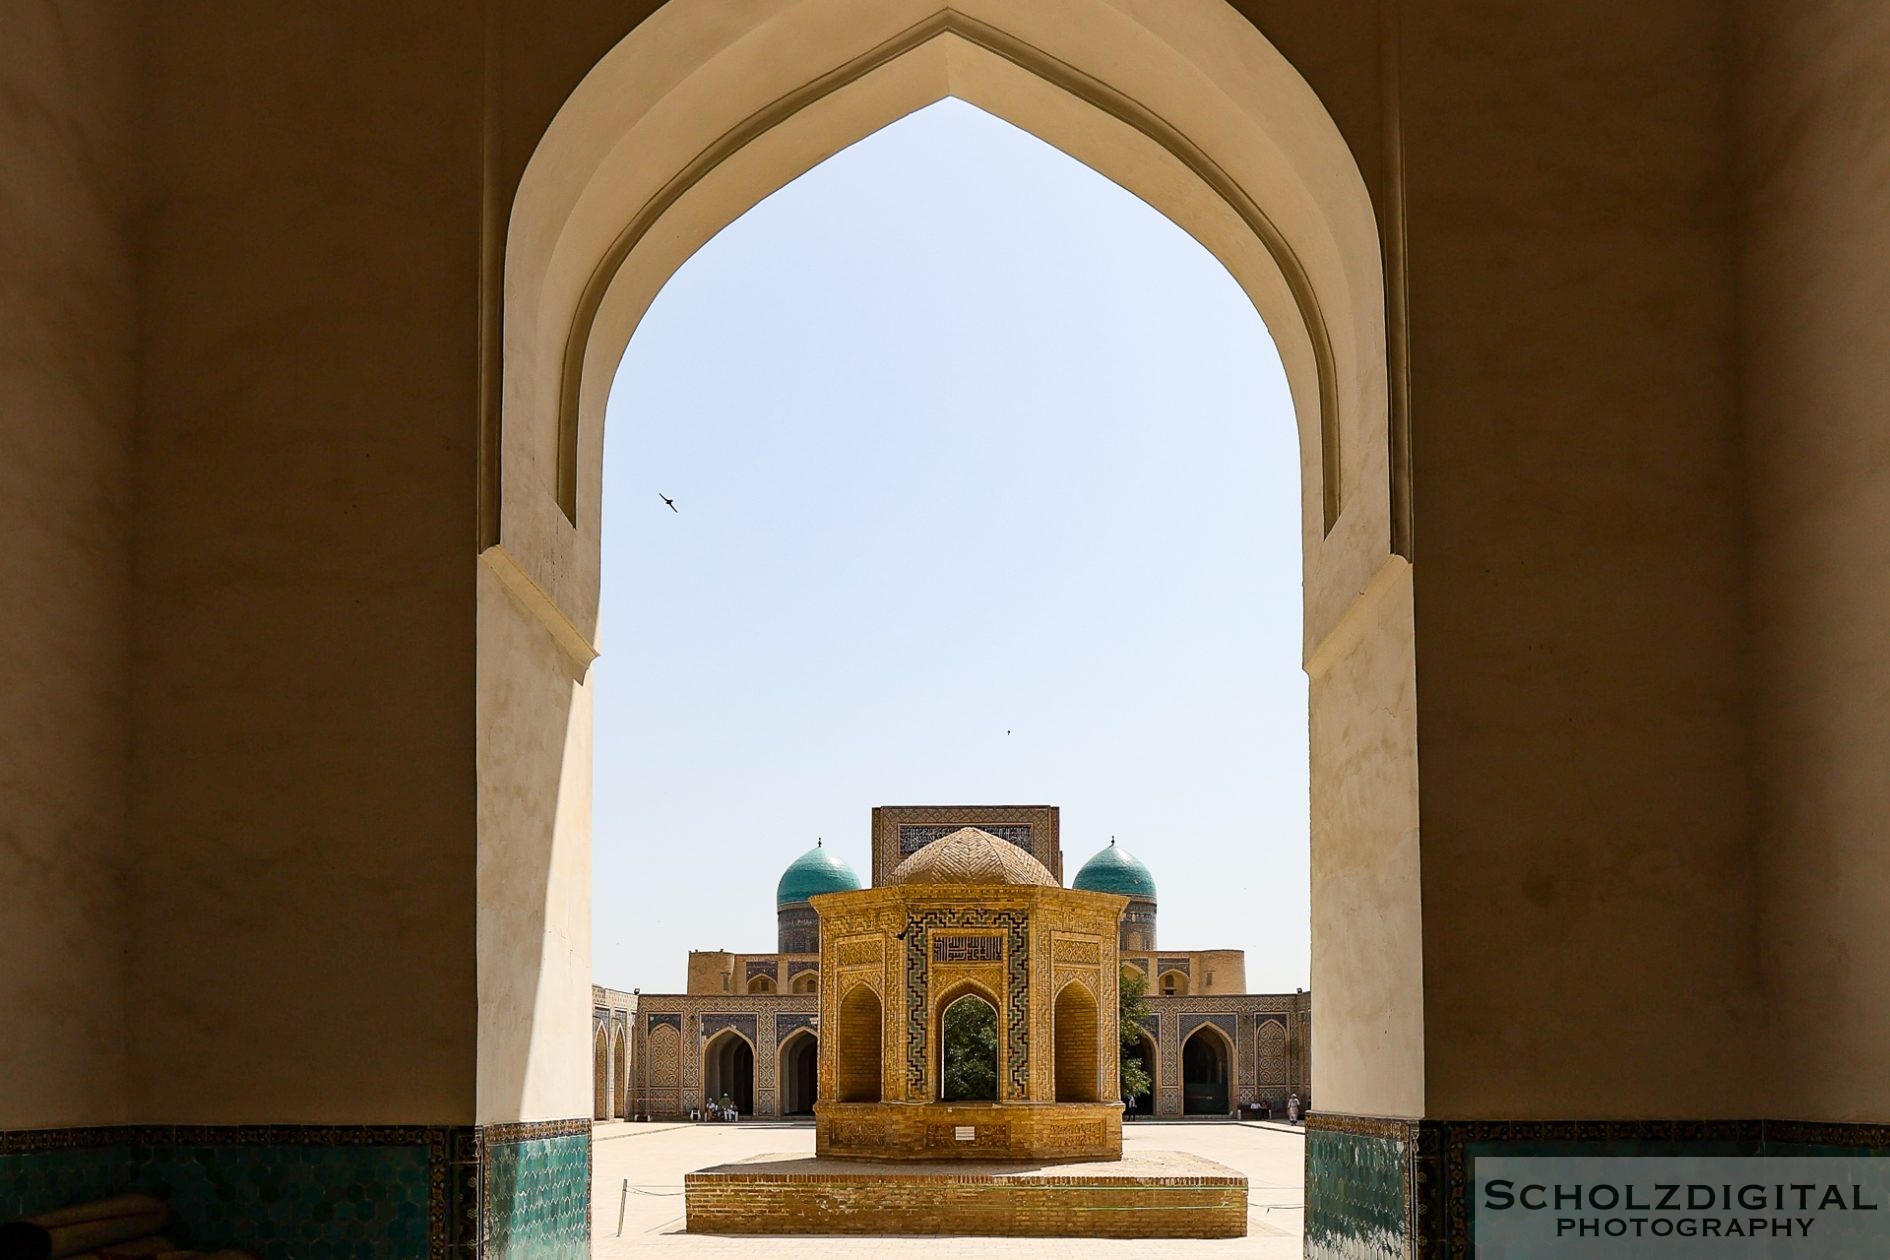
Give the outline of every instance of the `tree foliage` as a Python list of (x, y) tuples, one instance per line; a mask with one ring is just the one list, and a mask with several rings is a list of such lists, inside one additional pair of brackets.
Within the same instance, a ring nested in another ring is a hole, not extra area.
[(1142, 1043), (1142, 1022), (1151, 1014), (1147, 999), (1148, 980), (1140, 971), (1124, 967), (1119, 987), (1120, 1091), (1125, 1102), (1150, 1094), (1153, 1088), (1152, 1076), (1143, 1060)]
[(945, 1010), (942, 1029), (944, 1050), (942, 1098), (947, 1101), (995, 1101), (997, 1097), (997, 1014), (992, 1006), (979, 998), (962, 998)]

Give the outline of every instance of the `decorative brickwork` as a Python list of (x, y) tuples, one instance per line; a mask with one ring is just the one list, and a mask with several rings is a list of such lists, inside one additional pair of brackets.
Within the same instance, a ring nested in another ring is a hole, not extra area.
[(796, 1160), (744, 1163), (703, 1170), (686, 1175), (687, 1227), (691, 1233), (860, 1235), (1081, 1236), (1092, 1238), (1234, 1238), (1247, 1234), (1247, 1180), (1222, 1166), (1176, 1156), (1171, 1166), (1154, 1162), (1080, 1164), (1022, 1171), (984, 1164), (961, 1165), (946, 1171), (867, 1164), (840, 1167), (836, 1161)]

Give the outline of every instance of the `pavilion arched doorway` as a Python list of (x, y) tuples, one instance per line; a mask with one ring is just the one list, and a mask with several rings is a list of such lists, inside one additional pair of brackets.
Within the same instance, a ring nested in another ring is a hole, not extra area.
[(948, 999), (942, 1008), (939, 1026), (940, 1070), (939, 1098), (943, 1101), (996, 1101), (998, 1096), (997, 1010), (991, 1002), (978, 993), (966, 993), (959, 997)]
[(754, 1111), (754, 1056), (752, 1046), (733, 1030), (724, 1030), (704, 1049), (703, 1076), (705, 1101), (721, 1105), (724, 1099), (740, 1114), (749, 1115)]
[(1054, 1070), (1055, 1097), (1058, 1102), (1098, 1102), (1100, 1065), (1098, 1058), (1099, 1026), (1097, 1001), (1085, 986), (1073, 981), (1058, 993), (1053, 1010)]
[(867, 984), (857, 984), (845, 993), (839, 1008), (839, 1032), (836, 1086), (840, 1102), (879, 1102), (882, 1096), (881, 1063), (883, 1033), (881, 1007), (878, 995)]

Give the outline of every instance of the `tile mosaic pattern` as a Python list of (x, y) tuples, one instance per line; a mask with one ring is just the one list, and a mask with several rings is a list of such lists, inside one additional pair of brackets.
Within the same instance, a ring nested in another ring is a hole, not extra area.
[(1308, 1126), (1306, 1137), (1306, 1255), (1309, 1260), (1403, 1260), (1412, 1254), (1406, 1230), (1409, 1211), (1407, 1172), (1408, 1141), (1397, 1137)]
[(0, 1220), (132, 1190), (149, 1190), (169, 1200), (175, 1220), (166, 1235), (194, 1248), (242, 1247), (267, 1260), (477, 1260), (481, 1256), (574, 1259), (588, 1255), (591, 1121), (574, 1119), (494, 1126), (151, 1126), (0, 1132)]
[(934, 929), (952, 927), (1002, 928), (1008, 940), (1008, 992), (1006, 996), (1007, 1056), (1012, 1098), (1024, 1098), (1028, 1092), (1029, 1054), (1029, 936), (1027, 915), (1019, 911), (965, 907), (924, 911), (908, 915), (906, 927), (906, 1027), (908, 1088), (922, 1094), (927, 1080), (926, 1042), (929, 1006), (928, 935)]
[(428, 1257), (429, 1249), (430, 1151), (426, 1145), (185, 1145), (152, 1149), (140, 1166), (139, 1184), (170, 1201), (176, 1223), (168, 1233), (179, 1245), (205, 1249), (241, 1247), (269, 1260), (374, 1260), (378, 1257)]
[[(901, 825), (898, 830), (899, 853), (909, 856), (933, 841), (940, 839), (959, 829), (956, 824), (938, 825)], [(1033, 850), (1033, 836), (1031, 827), (1026, 824), (989, 823), (976, 825), (979, 829), (1017, 846), (1029, 852)]]
[(7, 1150), (0, 1147), (0, 1220), (12, 1219), (127, 1191), (135, 1187), (137, 1164), (135, 1149), (127, 1143), (115, 1142), (97, 1146)]
[(501, 1260), (585, 1260), (590, 1250), (591, 1137), (586, 1124), (583, 1131), (528, 1137), (518, 1141), (487, 1141), (481, 1256)]
[(0, 1134), (0, 1220), (132, 1190), (152, 1191), (169, 1201), (174, 1219), (165, 1234), (184, 1247), (241, 1247), (269, 1260), (366, 1260), (370, 1257), (419, 1258), (445, 1252), (444, 1161), (446, 1129), (418, 1127), (346, 1128), (287, 1126), (192, 1127), (130, 1126), (121, 1128)]

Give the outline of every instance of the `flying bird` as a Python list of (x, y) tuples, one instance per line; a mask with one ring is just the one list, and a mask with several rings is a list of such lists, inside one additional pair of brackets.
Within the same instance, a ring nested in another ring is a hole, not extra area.
[(674, 512), (679, 512), (673, 500), (667, 496), (659, 493), (659, 498)]

